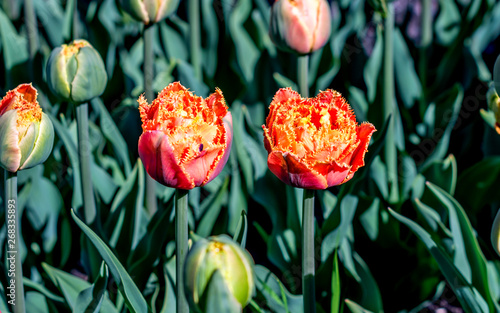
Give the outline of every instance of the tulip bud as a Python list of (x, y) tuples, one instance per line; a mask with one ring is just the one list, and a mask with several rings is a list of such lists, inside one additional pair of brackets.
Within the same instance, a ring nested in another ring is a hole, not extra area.
[(184, 270), (185, 294), (192, 307), (195, 307), (205, 312), (203, 296), (204, 292), (210, 288), (209, 284), (215, 271), (219, 271), (224, 281), (225, 285), (238, 303), (243, 307), (251, 300), (255, 288), (253, 267), (254, 263), (249, 253), (233, 241), (228, 236), (218, 236), (207, 239), (199, 239), (193, 246), (186, 258)]
[(498, 134), (500, 134), (500, 98), (494, 88), (491, 86), (487, 93), (487, 99), (489, 110), (494, 114), (495, 120), (495, 128)]
[(301, 55), (308, 54), (317, 50), (324, 46), (330, 37), (331, 31), (331, 13), (329, 5), (326, 0), (277, 0), (273, 5), (271, 9), (270, 35), (272, 40), (280, 49)]
[(67, 101), (79, 104), (90, 100), (101, 95), (104, 91), (107, 83), (107, 76), (104, 64), (102, 59), (98, 52), (85, 40), (75, 40), (67, 45), (63, 45), (53, 50), (47, 64), (46, 71), (48, 85), (53, 93)]
[(37, 101), (37, 90), (30, 84), (22, 84), (15, 89), (8, 92), (6, 96), (0, 101), (0, 165), (8, 171), (12, 172), (33, 167), (45, 161), (48, 157), (52, 149), (54, 137), (54, 132), (52, 123), (47, 115), (43, 113)]
[(146, 25), (156, 23), (164, 19), (176, 11), (179, 4), (179, 0), (119, 0), (119, 2), (121, 9), (128, 13), (135, 19), (142, 22)]
[(491, 237), (491, 241), (495, 251), (500, 257), (500, 210), (499, 210), (494, 220), (492, 228)]

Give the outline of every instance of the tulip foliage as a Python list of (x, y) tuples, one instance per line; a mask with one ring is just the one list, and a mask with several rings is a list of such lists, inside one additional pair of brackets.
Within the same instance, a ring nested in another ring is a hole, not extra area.
[[(433, 312), (441, 308), (453, 312), (500, 312), (500, 139), (499, 62), (500, 3), (489, 0), (356, 1), (290, 0), (199, 0), (195, 10), (192, 1), (38, 0), (18, 1), (4, 0), (0, 4), (0, 164), (3, 169), (17, 173), (20, 244), (26, 312), (175, 312), (178, 297), (185, 297), (193, 312), (303, 312), (302, 263), (302, 188), (314, 189), (314, 233), (315, 304), (316, 312)], [(188, 194), (190, 245), (183, 277), (176, 277), (175, 187)], [(81, 152), (88, 153), (96, 214), (91, 224), (84, 217), (80, 162)], [(0, 250), (0, 312), (11, 312), (6, 251)], [(145, 95), (144, 29), (152, 36), (152, 99)], [(88, 140), (78, 141), (75, 105), (88, 102)], [(308, 96), (299, 96), (297, 58), (307, 56)], [(4, 186), (0, 194), (1, 247), (7, 246)], [(148, 209), (146, 179), (150, 175), (155, 181), (157, 209)], [(199, 23), (199, 42), (192, 40), (194, 19)], [(184, 294), (177, 293), (176, 281), (184, 279)]]

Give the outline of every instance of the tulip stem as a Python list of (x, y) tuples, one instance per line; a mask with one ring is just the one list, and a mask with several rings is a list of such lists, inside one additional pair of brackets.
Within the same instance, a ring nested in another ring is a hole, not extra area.
[(315, 272), (314, 225), (314, 190), (304, 189), (303, 198), (302, 238), (302, 286), (304, 301), (304, 312), (312, 313), (316, 313), (315, 300)]
[[(6, 253), (8, 280), (8, 285), (6, 291), (8, 295), (14, 292), (14, 298), (8, 296), (7, 299), (14, 313), (25, 313), (24, 292), (22, 267), (22, 263), (20, 249), (20, 214), (17, 199), (17, 172), (15, 173), (5, 171), (5, 211), (7, 234), (7, 249)], [(14, 291), (11, 287), (13, 282)], [(14, 300), (12, 302), (8, 300)]]
[(399, 197), (399, 192), (397, 168), (397, 154), (394, 135), (395, 129), (396, 110), (395, 109), (395, 83), (394, 78), (393, 43), (394, 19), (393, 3), (388, 3), (388, 9), (387, 16), (385, 20), (384, 39), (383, 93), (383, 105), (384, 119), (386, 120), (391, 116), (391, 120), (388, 126), (386, 139), (386, 143), (384, 147), (385, 151), (385, 159), (388, 171), (388, 177), (390, 186), (389, 203), (396, 203)]
[(88, 103), (78, 104), (76, 108), (78, 139), (78, 146), (80, 169), (80, 174), (82, 190), (83, 201), (85, 222), (89, 225), (94, 222), (97, 214), (96, 209), (93, 188), (91, 174), (91, 145), (89, 139), (88, 112)]
[(34, 57), (38, 48), (38, 32), (36, 24), (36, 18), (35, 11), (32, 0), (25, 0), (24, 2), (26, 26), (28, 34), (28, 43), (29, 61), (30, 69), (29, 73), (29, 77), (32, 82), (34, 81), (34, 74), (33, 63)]
[(189, 307), (186, 299), (184, 293), (183, 270), (184, 263), (188, 250), (188, 190), (176, 189), (175, 196), (175, 201), (176, 237), (176, 280), (177, 302), (177, 313), (189, 313)]
[(420, 54), (419, 61), (419, 73), (421, 84), (422, 90), (422, 94), (420, 98), (420, 112), (423, 117), (424, 112), (427, 107), (425, 92), (427, 84), (427, 75), (428, 57), (427, 59), (428, 48), (432, 41), (432, 19), (431, 4), (431, 0), (423, 0), (422, 3), (421, 38), (419, 53)]
[(202, 79), (202, 72), (200, 59), (201, 47), (200, 22), (200, 7), (199, 0), (189, 0), (189, 5), (188, 20), (190, 27), (190, 41), (191, 59), (191, 63), (194, 69), (195, 76), (200, 82)]
[(297, 67), (298, 75), (299, 91), (302, 97), (306, 98), (309, 97), (308, 73), (308, 71), (309, 55), (305, 55), (303, 56), (299, 56), (298, 58), (298, 62)]
[[(154, 68), (153, 33), (153, 29), (154, 25), (150, 25), (152, 26), (145, 27), (143, 34), (144, 44), (144, 69), (143, 67), (144, 75), (144, 88), (146, 99), (149, 101), (153, 101), (154, 96), (154, 92), (152, 87), (153, 83), (154, 72)], [(157, 210), (156, 181), (148, 175), (146, 175), (146, 203), (149, 214), (153, 216)]]

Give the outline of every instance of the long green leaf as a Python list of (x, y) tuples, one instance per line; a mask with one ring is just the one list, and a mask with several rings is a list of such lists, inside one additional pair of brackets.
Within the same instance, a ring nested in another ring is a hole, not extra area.
[(464, 310), (469, 313), (487, 312), (487, 306), (486, 310), (482, 310), (481, 303), (485, 300), (479, 298), (474, 289), (466, 280), (455, 266), (450, 258), (434, 241), (431, 237), (421, 226), (409, 219), (397, 213), (389, 208), (390, 214), (399, 221), (409, 227), (426, 246), (429, 251), (433, 256), (442, 272), (461, 304)]
[(443, 190), (428, 181), (427, 186), (436, 197), (448, 210), (450, 218), (450, 226), (454, 240), (455, 250), (455, 254), (454, 263), (468, 281), (480, 292), (484, 299), (488, 302), (489, 310), (491, 312), (500, 310), (498, 304), (492, 298), (488, 283), (487, 265), (486, 260), (479, 246), (475, 233), (465, 212), (461, 206), (456, 200)]
[(99, 252), (101, 256), (108, 265), (112, 275), (118, 286), (120, 292), (124, 298), (127, 306), (130, 311), (136, 313), (144, 313), (149, 311), (148, 306), (146, 301), (132, 279), (123, 266), (118, 260), (109, 247), (84, 223), (78, 218), (73, 210), (71, 211), (72, 216), (76, 223), (87, 236)]

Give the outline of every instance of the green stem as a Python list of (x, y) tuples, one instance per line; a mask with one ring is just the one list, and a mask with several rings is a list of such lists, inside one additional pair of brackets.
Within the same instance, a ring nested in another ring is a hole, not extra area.
[(72, 30), (73, 34), (72, 35), (73, 40), (77, 39), (79, 35), (78, 28), (78, 1), (76, 0), (71, 0), (73, 3), (73, 13)]
[(395, 104), (395, 83), (394, 78), (393, 43), (394, 21), (394, 13), (393, 4), (389, 2), (387, 16), (385, 20), (384, 41), (383, 91), (383, 111), (385, 120), (392, 116), (391, 120), (388, 126), (386, 139), (386, 143), (384, 147), (385, 151), (385, 159), (388, 171), (388, 178), (390, 186), (389, 201), (391, 203), (396, 203), (399, 197), (399, 192), (397, 168), (397, 153), (395, 143), (394, 133), (396, 113)]
[[(153, 33), (154, 25), (145, 27), (143, 34), (144, 44), (144, 87), (146, 99), (149, 101), (153, 101), (154, 97), (153, 85), (154, 69)], [(148, 211), (151, 217), (157, 210), (156, 181), (148, 175), (146, 175), (146, 203)]]
[(93, 223), (97, 215), (96, 210), (93, 188), (91, 174), (91, 146), (89, 138), (88, 113), (88, 103), (78, 104), (76, 108), (78, 139), (78, 146), (80, 169), (80, 174), (82, 190), (83, 201), (85, 222), (89, 225)]
[[(10, 303), (14, 313), (25, 313), (24, 292), (22, 267), (22, 263), (19, 243), (20, 239), (20, 215), (18, 210), (17, 193), (17, 173), (12, 173), (5, 170), (5, 202), (7, 235), (7, 265), (8, 285), (6, 290), (7, 294), (11, 294), (11, 283), (13, 283), (15, 299), (7, 295), (7, 301)], [(14, 306), (9, 300), (13, 300)]]
[(302, 286), (304, 301), (304, 312), (312, 313), (316, 313), (315, 300), (315, 265), (314, 232), (314, 190), (304, 189), (303, 200), (302, 236)]
[(176, 235), (176, 275), (177, 307), (177, 313), (189, 313), (189, 307), (186, 299), (184, 295), (183, 269), (184, 263), (188, 250), (188, 190), (176, 189), (175, 198), (175, 209), (176, 229), (175, 227)]
[(199, 0), (189, 0), (189, 6), (188, 19), (190, 27), (190, 39), (191, 61), (194, 70), (196, 78), (201, 81), (202, 79), (201, 58), (200, 60), (201, 46), (200, 23), (200, 7)]
[(423, 0), (422, 2), (421, 39), (420, 47), (419, 52), (419, 74), (421, 82), (422, 90), (422, 94), (420, 98), (420, 112), (423, 117), (424, 112), (427, 107), (425, 92), (427, 84), (427, 77), (428, 55), (428, 49), (432, 41), (432, 25), (431, 4), (431, 0)]
[(309, 97), (308, 73), (308, 71), (309, 55), (305, 55), (303, 56), (299, 56), (297, 65), (299, 89), (301, 96), (306, 98)]
[(37, 28), (35, 11), (32, 0), (24, 0), (24, 6), (26, 25), (27, 30), (28, 34), (28, 41), (29, 61), (30, 69), (29, 74), (31, 82), (34, 80), (33, 69), (33, 63), (34, 57), (38, 48), (38, 32)]

